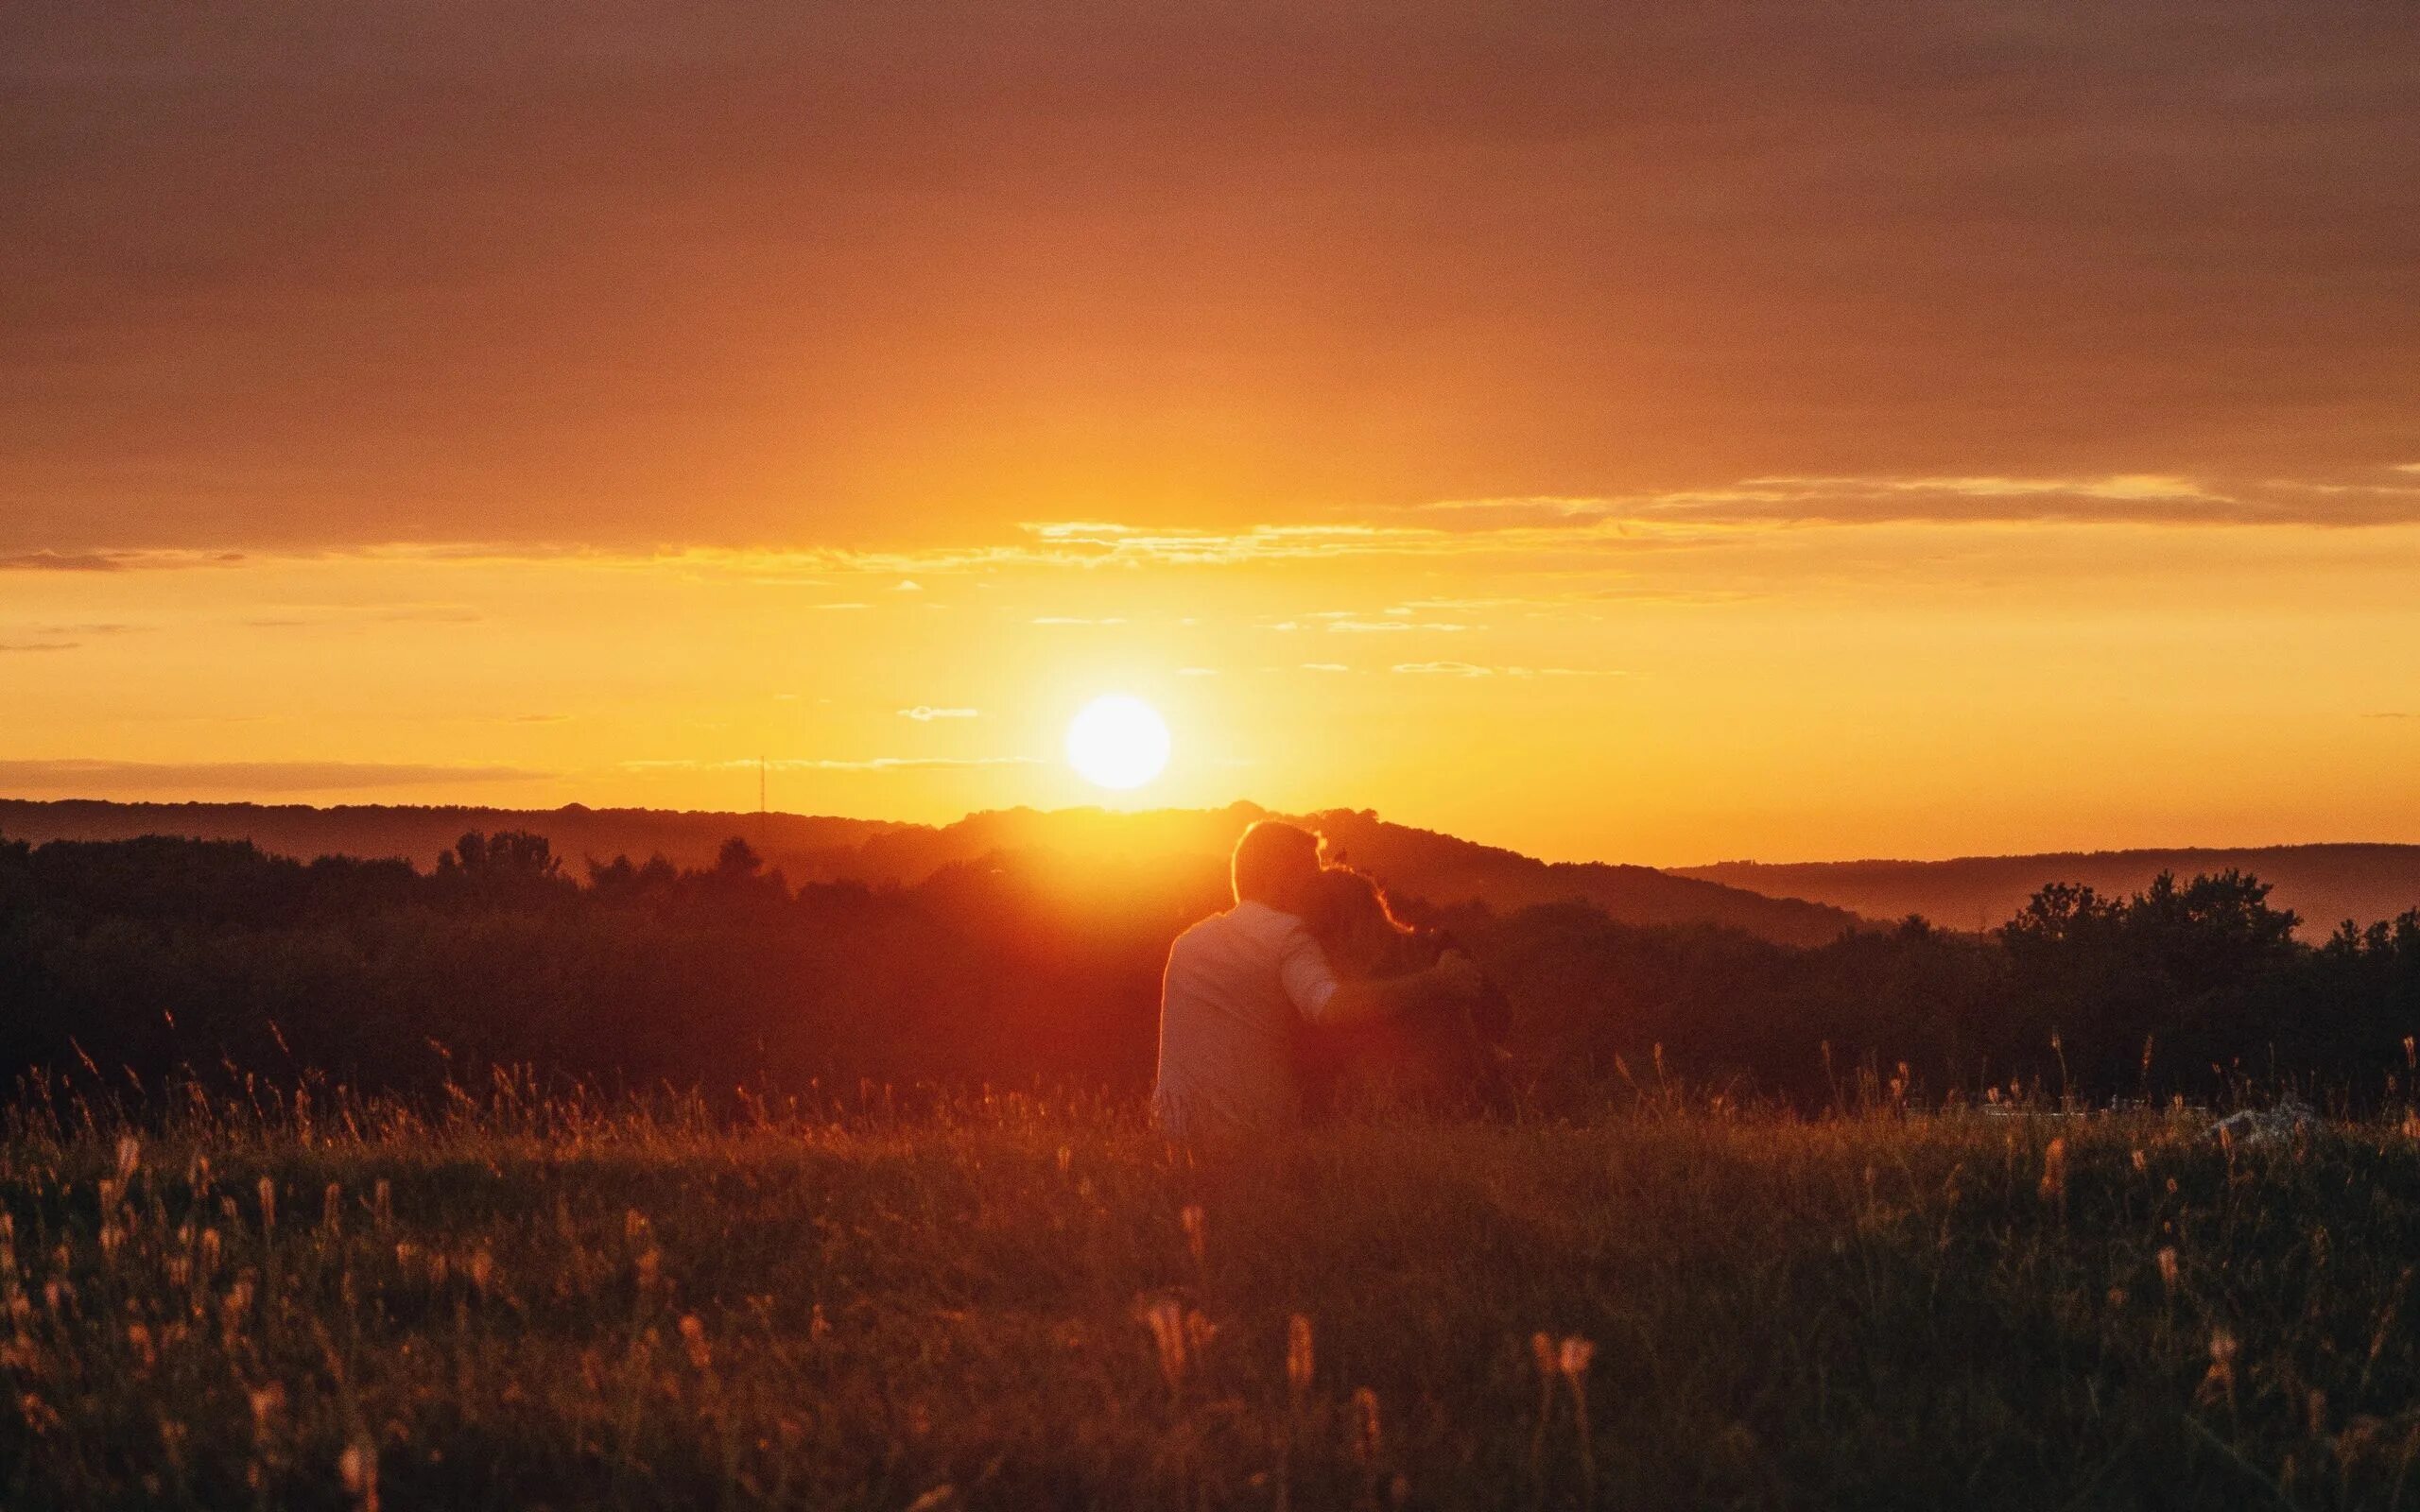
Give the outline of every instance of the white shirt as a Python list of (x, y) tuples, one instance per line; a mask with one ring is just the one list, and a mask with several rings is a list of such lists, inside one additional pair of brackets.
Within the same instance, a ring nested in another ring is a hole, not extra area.
[(1172, 944), (1164, 978), (1157, 1087), (1151, 1103), (1154, 1121), (1169, 1138), (1194, 1140), (1272, 1131), (1291, 1124), (1299, 1113), (1289, 1041), (1296, 1015), (1320, 1022), (1338, 988), (1323, 953), (1299, 919), (1254, 900), (1194, 924)]

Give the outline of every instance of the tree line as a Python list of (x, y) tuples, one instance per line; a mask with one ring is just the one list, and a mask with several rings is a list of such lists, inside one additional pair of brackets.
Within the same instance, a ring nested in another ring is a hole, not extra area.
[[(1153, 1070), (1158, 972), (1174, 934), (1224, 902), (1222, 870), (1212, 858), (1066, 861), (1010, 852), (948, 867), (914, 885), (791, 885), (736, 837), (702, 868), (620, 857), (570, 868), (540, 835), (468, 833), (433, 867), (332, 856), (303, 863), (230, 841), (0, 842), (0, 1074), (44, 1071), (148, 1084), (183, 1068), (206, 1074), (325, 1073), (366, 1089), (421, 1090), (504, 1066), (639, 1088), (1033, 1082), (1140, 1090)], [(1839, 1097), (2213, 1100), (2290, 1084), (2376, 1106), (2408, 1096), (2420, 1026), (2420, 911), (2304, 943), (2257, 879), (2232, 871), (2183, 880), (2166, 874), (2131, 897), (2052, 884), (1996, 931), (1951, 933), (1916, 919), (1810, 947), (1781, 946), (1717, 926), (1628, 926), (1578, 901), (1499, 912), (1398, 900), (1399, 911), (1465, 942), (1511, 999), (1517, 1071), (1547, 1108), (1665, 1077), (1811, 1104)]]

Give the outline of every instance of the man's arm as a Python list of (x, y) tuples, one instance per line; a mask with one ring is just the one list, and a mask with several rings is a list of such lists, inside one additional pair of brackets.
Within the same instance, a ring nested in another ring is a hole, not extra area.
[(1392, 978), (1340, 983), (1317, 1022), (1326, 1024), (1361, 1022), (1409, 1012), (1434, 1002), (1475, 998), (1480, 989), (1480, 973), (1473, 960), (1459, 952), (1448, 952), (1434, 966), (1419, 972)]
[(1315, 941), (1305, 937), (1288, 965), (1288, 988), (1302, 1015), (1315, 1024), (1329, 1026), (1364, 1022), (1409, 1011), (1434, 1001), (1477, 997), (1482, 979), (1476, 964), (1460, 951), (1447, 952), (1433, 967), (1419, 972), (1380, 980), (1339, 982), (1331, 975)]

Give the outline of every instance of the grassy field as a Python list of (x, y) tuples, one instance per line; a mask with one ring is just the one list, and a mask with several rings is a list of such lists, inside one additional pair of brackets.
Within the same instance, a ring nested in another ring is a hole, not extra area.
[(2420, 1380), (2410, 1282), (2420, 1249), (2420, 1147), (2398, 1126), (2341, 1126), (2256, 1144), (2205, 1139), (2202, 1120), (1856, 1117), (1806, 1122), (1649, 1106), (1577, 1125), (1344, 1127), (1217, 1171), (1174, 1160), (1128, 1109), (991, 1098), (915, 1117), (786, 1107), (743, 1121), (504, 1094), (427, 1113), (336, 1102), (152, 1107), (136, 1133), (104, 1111), (24, 1100), (1, 1138), (0, 1505), (281, 1506), (2419, 1506)]

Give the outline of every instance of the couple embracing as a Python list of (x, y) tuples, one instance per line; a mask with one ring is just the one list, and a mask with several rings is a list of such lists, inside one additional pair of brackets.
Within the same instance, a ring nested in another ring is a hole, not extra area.
[(1403, 1092), (1471, 1092), (1495, 1068), (1481, 1030), (1486, 988), (1477, 964), (1441, 936), (1407, 929), (1394, 920), (1374, 881), (1356, 871), (1321, 863), (1319, 836), (1288, 823), (1263, 820), (1245, 831), (1231, 858), (1234, 907), (1193, 925), (1171, 947), (1164, 979), (1154, 1121), (1167, 1137), (1196, 1146), (1219, 1146), (1284, 1131), (1334, 1100), (1341, 1086), (1392, 1083)]

